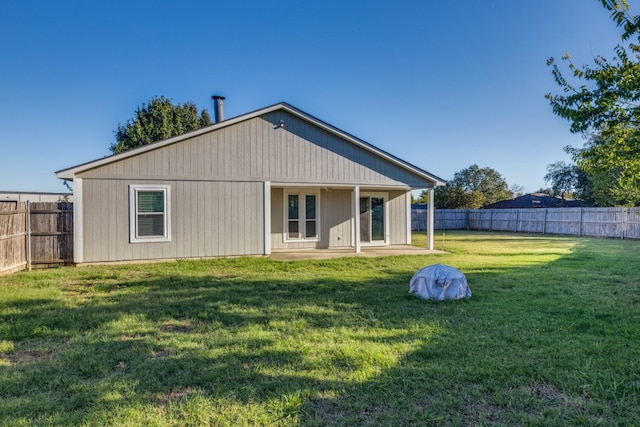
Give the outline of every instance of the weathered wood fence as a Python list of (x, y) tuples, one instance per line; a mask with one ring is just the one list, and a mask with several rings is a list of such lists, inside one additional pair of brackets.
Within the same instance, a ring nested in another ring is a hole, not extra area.
[(73, 204), (64, 202), (40, 202), (36, 203), (22, 202), (0, 202), (0, 275), (7, 274), (34, 267), (46, 267), (73, 262)]
[[(490, 209), (468, 210), (440, 209), (435, 211), (434, 226), (435, 230), (449, 230), (460, 229), (551, 234), (559, 234), (627, 239), (640, 239), (640, 208), (533, 208), (529, 209)], [(414, 209), (412, 211), (412, 230), (426, 230), (426, 209)]]
[(26, 203), (10, 202), (0, 202), (0, 274), (8, 274), (26, 268), (27, 262), (27, 246), (26, 241), (27, 219), (27, 210)]

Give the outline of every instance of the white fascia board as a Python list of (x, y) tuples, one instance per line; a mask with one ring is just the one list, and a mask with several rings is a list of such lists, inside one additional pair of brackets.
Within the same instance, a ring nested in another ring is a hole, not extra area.
[(351, 182), (353, 183), (336, 183), (322, 182), (324, 183), (312, 182), (284, 181), (271, 181), (271, 188), (296, 188), (323, 189), (327, 190), (334, 189), (353, 189), (356, 184), (366, 191), (391, 191), (395, 190), (402, 191), (408, 191), (413, 189), (407, 185), (379, 184), (370, 185), (365, 183)]

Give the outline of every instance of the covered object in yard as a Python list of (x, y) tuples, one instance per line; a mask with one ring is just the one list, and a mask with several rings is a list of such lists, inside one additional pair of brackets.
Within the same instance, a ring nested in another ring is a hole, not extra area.
[(466, 279), (465, 275), (455, 268), (441, 264), (436, 264), (424, 268), (418, 271), (411, 279), (409, 292), (425, 299), (441, 300), (469, 298), (472, 295)]

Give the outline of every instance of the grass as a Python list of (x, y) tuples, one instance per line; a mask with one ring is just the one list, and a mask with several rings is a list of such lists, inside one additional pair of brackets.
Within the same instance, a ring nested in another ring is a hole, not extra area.
[[(326, 425), (640, 425), (640, 242), (523, 235), (451, 232), (436, 236), (436, 247), (450, 253), (439, 255), (284, 262), (261, 258), (236, 258), (143, 265), (109, 266), (39, 270), (0, 277), (0, 425), (116, 425), (120, 426), (209, 425), (321, 426)], [(409, 279), (420, 267), (441, 262), (463, 270), (474, 294), (470, 300), (438, 303), (420, 300), (408, 294)], [(424, 244), (424, 235), (416, 235), (417, 244)]]

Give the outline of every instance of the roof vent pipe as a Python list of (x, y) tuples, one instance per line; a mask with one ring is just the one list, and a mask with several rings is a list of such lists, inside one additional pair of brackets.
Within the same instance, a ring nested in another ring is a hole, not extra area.
[(225, 98), (226, 97), (222, 96), (215, 95), (211, 97), (214, 101), (214, 114), (215, 124), (224, 120), (224, 107), (223, 102)]

